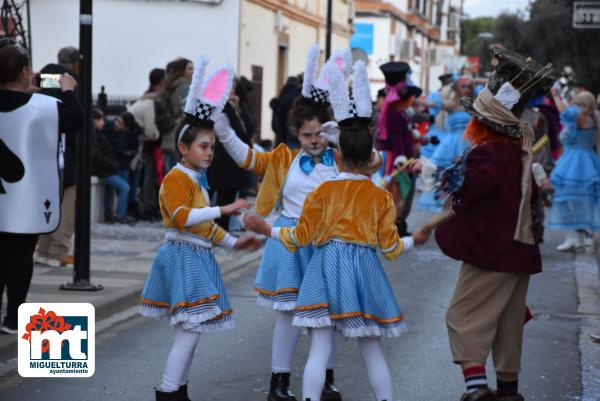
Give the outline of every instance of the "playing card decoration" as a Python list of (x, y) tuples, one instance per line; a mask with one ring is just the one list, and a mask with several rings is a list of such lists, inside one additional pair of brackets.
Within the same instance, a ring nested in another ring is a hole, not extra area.
[(60, 200), (61, 188), (59, 162), (60, 153), (59, 146), (60, 141), (57, 102), (55, 98), (39, 94), (33, 94), (27, 104), (9, 112), (0, 113), (0, 232), (24, 234), (43, 234), (55, 231), (60, 222)]
[(21, 161), (7, 146), (1, 138), (0, 141), (0, 159), (2, 162), (0, 165), (0, 195), (7, 193), (1, 181), (5, 181), (11, 183), (17, 182), (23, 178), (25, 170)]

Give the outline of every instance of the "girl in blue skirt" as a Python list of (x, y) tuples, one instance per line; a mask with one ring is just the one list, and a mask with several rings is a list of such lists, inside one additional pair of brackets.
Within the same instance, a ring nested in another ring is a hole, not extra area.
[(343, 172), (336, 177), (321, 184), (306, 199), (298, 224), (294, 227), (272, 227), (257, 216), (246, 216), (245, 223), (247, 228), (279, 240), (290, 252), (309, 244), (314, 244), (315, 250), (304, 276), (296, 303), (294, 322), (295, 326), (312, 328), (310, 354), (304, 371), (303, 388), (303, 399), (313, 401), (321, 400), (321, 389), (325, 380), (324, 369), (331, 352), (333, 331), (338, 329), (345, 337), (358, 338), (360, 351), (367, 367), (369, 379), (377, 400), (393, 401), (390, 372), (380, 343), (380, 336), (399, 336), (405, 329), (404, 320), (390, 284), (376, 253), (378, 246), (387, 259), (393, 260), (416, 243), (423, 243), (427, 237), (420, 229), (409, 237), (399, 237), (395, 223), (396, 211), (391, 194), (372, 183), (367, 175), (373, 140), (369, 132), (371, 109), (367, 74), (365, 64), (358, 60), (354, 68), (352, 102), (343, 76), (333, 71), (330, 76), (330, 99), (341, 130), (339, 145), (342, 156)]
[(600, 160), (597, 153), (600, 145), (600, 117), (595, 109), (596, 105), (594, 96), (589, 92), (581, 92), (575, 98), (572, 105), (566, 106), (553, 88), (553, 95), (558, 108), (561, 112), (561, 122), (564, 127), (561, 137), (564, 150), (550, 176), (552, 186), (555, 190), (550, 216), (550, 229), (567, 230), (567, 239), (556, 248), (560, 251), (570, 251), (587, 246), (593, 249), (594, 245), (592, 233), (600, 230)]
[(251, 206), (244, 200), (240, 199), (233, 203), (222, 207), (210, 207), (207, 190), (206, 171), (212, 161), (215, 142), (212, 117), (213, 112), (222, 108), (229, 94), (233, 73), (230, 68), (222, 67), (215, 71), (206, 83), (201, 82), (207, 60), (203, 58), (197, 64), (185, 109), (185, 116), (178, 129), (177, 147), (182, 159), (166, 176), (160, 188), (159, 199), (163, 223), (167, 229), (165, 241), (156, 255), (142, 293), (140, 313), (147, 317), (168, 319), (175, 328), (175, 339), (168, 357), (160, 388), (156, 393), (156, 400), (169, 401), (187, 400), (187, 385), (194, 351), (201, 333), (221, 330), (233, 327), (232, 312), (218, 264), (211, 249), (215, 245), (238, 249), (256, 245), (256, 240), (252, 237), (237, 239), (218, 226), (213, 220), (223, 215), (237, 214), (242, 209)]

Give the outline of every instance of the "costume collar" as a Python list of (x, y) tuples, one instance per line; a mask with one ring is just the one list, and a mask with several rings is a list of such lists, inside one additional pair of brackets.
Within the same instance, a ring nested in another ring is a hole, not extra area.
[(343, 172), (334, 178), (334, 180), (371, 180), (368, 176), (360, 174), (347, 172)]

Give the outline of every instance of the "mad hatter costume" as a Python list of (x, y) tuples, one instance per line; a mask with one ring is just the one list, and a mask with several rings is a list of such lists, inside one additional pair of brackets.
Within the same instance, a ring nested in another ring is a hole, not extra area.
[[(160, 390), (156, 391), (156, 400), (187, 400), (187, 385), (193, 355), (200, 333), (217, 331), (233, 327), (232, 312), (218, 264), (211, 249), (216, 245), (233, 248), (238, 240), (213, 222), (222, 214), (219, 207), (211, 207), (207, 191), (206, 172), (194, 170), (179, 163), (166, 176), (160, 188), (159, 201), (166, 232), (165, 241), (156, 255), (141, 295), (140, 314), (151, 318), (168, 319), (175, 328), (175, 339), (168, 358)], [(202, 57), (196, 65), (190, 90), (184, 110), (187, 118), (194, 123), (182, 125), (178, 132), (178, 144), (188, 130), (200, 128), (210, 131), (214, 123), (212, 119), (215, 112), (220, 111), (227, 100), (232, 86), (233, 72), (229, 66), (222, 66), (204, 80), (204, 74), (208, 60)]]
[[(321, 154), (315, 155), (302, 148), (292, 149), (283, 143), (271, 152), (260, 152), (251, 148), (240, 140), (227, 125), (219, 122), (215, 128), (219, 139), (228, 153), (240, 166), (264, 177), (256, 201), (256, 211), (262, 216), (268, 216), (281, 206), (281, 214), (274, 225), (278, 227), (292, 227), (296, 225), (307, 195), (324, 181), (339, 173), (339, 153), (331, 147), (323, 147)], [(289, 380), (292, 361), (301, 330), (291, 325), (299, 288), (315, 248), (308, 244), (295, 252), (289, 252), (279, 241), (268, 239), (258, 270), (255, 283), (259, 304), (278, 311), (273, 335), (272, 356), (272, 377), (268, 401), (291, 401), (296, 399), (289, 390)], [(299, 107), (307, 117), (303, 123), (326, 116), (327, 121), (331, 118), (329, 110), (329, 84), (328, 69), (324, 68), (319, 72), (320, 47), (316, 44), (309, 50), (301, 95), (296, 99), (292, 113)], [(326, 64), (338, 70), (345, 76), (349, 75), (351, 67), (350, 49), (344, 49), (333, 54)], [(328, 365), (328, 378), (322, 398), (330, 400), (340, 400), (340, 395), (333, 385), (333, 361)]]
[[(462, 401), (519, 401), (524, 399), (517, 392), (517, 380), (521, 367), (521, 353), (527, 290), (530, 275), (541, 272), (541, 257), (532, 231), (532, 179), (531, 166), (532, 160), (531, 147), (534, 133), (529, 125), (520, 122), (519, 117), (531, 96), (540, 88), (547, 89), (553, 82), (550, 65), (541, 67), (516, 53), (504, 48), (492, 48), (492, 62), (495, 68), (488, 84), (474, 101), (466, 98), (462, 100), (465, 109), (474, 117), (465, 134), (475, 144), (454, 170), (454, 175), (463, 175), (453, 193), (451, 217), (438, 225), (436, 239), (442, 251), (452, 258), (463, 262), (453, 296), (445, 318), (454, 362), (462, 366), (467, 388)], [(488, 388), (485, 372), (485, 362), (491, 350), (499, 385), (495, 394)]]

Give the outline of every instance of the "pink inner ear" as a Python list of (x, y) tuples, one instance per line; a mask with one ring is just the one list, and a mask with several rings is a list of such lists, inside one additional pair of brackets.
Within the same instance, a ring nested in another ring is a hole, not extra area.
[(203, 99), (207, 100), (214, 103), (218, 102), (222, 96), (227, 86), (228, 80), (228, 70), (223, 69), (210, 79), (202, 95)]
[(329, 77), (328, 74), (324, 74), (323, 79), (322, 77), (322, 82), (326, 85), (328, 85), (329, 81)]
[(337, 57), (339, 58), (336, 58), (335, 62), (339, 69), (342, 70), (344, 69), (344, 62), (342, 58), (341, 57)]

